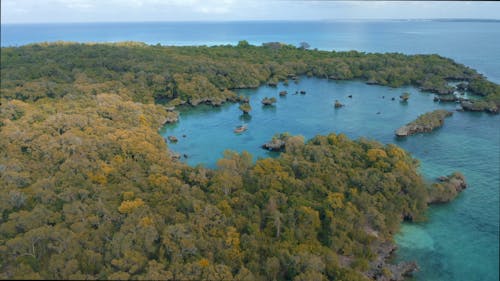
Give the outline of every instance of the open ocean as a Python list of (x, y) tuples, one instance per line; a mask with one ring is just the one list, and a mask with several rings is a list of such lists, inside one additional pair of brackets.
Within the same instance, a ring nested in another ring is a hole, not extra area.
[[(241, 93), (248, 95), (254, 107), (251, 120), (240, 120), (237, 105), (228, 104), (216, 109), (202, 106), (182, 113), (179, 124), (169, 125), (160, 131), (165, 135), (178, 135), (186, 133), (187, 137), (169, 146), (172, 150), (189, 155), (188, 164), (202, 164), (212, 167), (225, 147), (239, 151), (248, 150), (255, 156), (268, 155), (258, 147), (275, 133), (285, 131), (310, 137), (331, 132), (344, 133), (353, 138), (365, 136), (387, 143), (396, 143), (409, 151), (421, 161), (421, 172), (428, 180), (458, 170), (465, 173), (469, 186), (453, 203), (431, 207), (428, 213), (428, 221), (417, 224), (404, 224), (396, 239), (399, 246), (397, 260), (417, 260), (422, 270), (415, 275), (415, 280), (499, 280), (500, 115), (477, 113), (457, 112), (445, 121), (445, 125), (431, 134), (413, 136), (403, 141), (396, 140), (393, 136), (394, 130), (423, 113), (437, 108), (454, 109), (455, 104), (439, 104), (432, 101), (432, 94), (421, 93), (411, 87), (396, 89), (379, 86), (370, 86), (356, 81), (336, 82), (305, 77), (299, 84), (280, 85), (276, 89), (264, 86), (254, 90), (242, 90)], [(253, 44), (276, 41), (297, 45), (305, 40), (314, 48), (339, 51), (354, 50), (369, 52), (399, 52), (407, 54), (439, 54), (474, 68), (496, 83), (500, 83), (500, 21), (439, 21), (429, 20), (395, 21), (242, 22), (126, 23), (57, 24), (29, 24), (1, 25), (1, 46), (16, 46), (38, 42), (56, 41), (97, 42), (140, 41), (150, 44), (175, 45), (207, 45), (236, 44), (240, 40), (246, 40)], [(299, 89), (307, 89), (309, 94), (279, 98), (275, 109), (264, 109), (256, 106), (262, 97), (276, 95), (279, 90), (288, 89), (289, 93)], [(397, 96), (404, 91), (411, 91), (411, 98), (407, 106), (391, 101), (390, 97)], [(240, 135), (233, 135), (232, 128), (246, 122), (250, 129)], [(332, 105), (335, 98), (343, 101), (347, 106), (335, 111)], [(351, 93), (354, 99), (345, 99)]]

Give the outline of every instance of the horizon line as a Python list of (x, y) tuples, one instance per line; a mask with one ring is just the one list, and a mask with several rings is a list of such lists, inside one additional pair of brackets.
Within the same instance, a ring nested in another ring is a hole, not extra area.
[(228, 20), (167, 20), (123, 21), (74, 21), (36, 22), (0, 22), (0, 25), (12, 25), (35, 24), (102, 24), (125, 23), (217, 23), (246, 22), (332, 22), (355, 21), (455, 21), (500, 22), (500, 18), (463, 18), (457, 17), (459, 18), (352, 18), (330, 19), (303, 19), (299, 20), (291, 19), (268, 19)]

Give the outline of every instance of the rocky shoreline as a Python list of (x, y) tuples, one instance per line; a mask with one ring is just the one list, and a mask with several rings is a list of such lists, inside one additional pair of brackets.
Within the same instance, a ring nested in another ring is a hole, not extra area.
[[(419, 270), (418, 264), (414, 261), (405, 261), (395, 264), (391, 263), (390, 260), (397, 249), (397, 247), (394, 242), (390, 241), (382, 241), (372, 243), (372, 250), (377, 254), (374, 260), (370, 262), (369, 267), (370, 269), (364, 272), (365, 276), (373, 280), (380, 281), (402, 281), (409, 277), (411, 277), (413, 273)], [(437, 179), (437, 182), (430, 185), (427, 204), (438, 204), (450, 202), (452, 200), (461, 192), (468, 187), (464, 175), (458, 172), (455, 172), (447, 176), (442, 176)], [(369, 229), (364, 230), (378, 238), (378, 234), (376, 231)], [(411, 216), (406, 218), (411, 220)]]
[(376, 254), (376, 258), (370, 263), (370, 269), (364, 273), (367, 277), (373, 280), (380, 281), (402, 281), (411, 276), (415, 272), (419, 270), (418, 264), (414, 261), (405, 261), (395, 264), (390, 263), (388, 262), (393, 255), (397, 248), (394, 242), (390, 241), (386, 241), (377, 243), (373, 247)]

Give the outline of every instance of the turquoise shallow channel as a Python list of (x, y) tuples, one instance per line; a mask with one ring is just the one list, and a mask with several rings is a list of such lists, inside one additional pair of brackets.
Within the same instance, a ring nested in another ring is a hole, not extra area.
[[(447, 118), (443, 127), (429, 134), (419, 134), (402, 140), (394, 137), (394, 130), (416, 118), (420, 114), (439, 108), (455, 111), (456, 103), (433, 103), (433, 94), (423, 93), (412, 87), (394, 89), (388, 87), (368, 85), (358, 81), (336, 81), (303, 77), (299, 84), (279, 85), (275, 88), (266, 86), (250, 90), (239, 90), (240, 94), (248, 95), (252, 109), (249, 117), (242, 116), (237, 104), (226, 104), (217, 108), (202, 105), (196, 108), (182, 109), (179, 123), (166, 125), (161, 131), (163, 136), (175, 135), (180, 141), (168, 145), (172, 151), (189, 156), (184, 161), (191, 165), (201, 164), (213, 168), (225, 149), (229, 149), (240, 152), (246, 150), (256, 157), (278, 156), (259, 148), (262, 144), (271, 139), (274, 134), (284, 132), (303, 136), (308, 139), (318, 134), (343, 133), (352, 138), (366, 137), (385, 143), (394, 143), (406, 149), (421, 161), (421, 173), (429, 180), (459, 170), (467, 177), (469, 187), (452, 203), (430, 208), (428, 222), (416, 224), (404, 224), (396, 239), (399, 248), (396, 260), (417, 260), (422, 270), (415, 275), (416, 280), (498, 280), (499, 210), (500, 129), (500, 116), (483, 113), (455, 112), (452, 117)], [(277, 97), (277, 104), (272, 107), (262, 107), (261, 100), (265, 97)], [(399, 95), (406, 91), (412, 93), (408, 104), (399, 103)], [(248, 130), (240, 134), (233, 133), (235, 127), (247, 124)], [(336, 99), (346, 106), (338, 109), (333, 108)], [(280, 90), (287, 90), (289, 94), (285, 97), (277, 96)], [(306, 95), (294, 93), (305, 89)]]

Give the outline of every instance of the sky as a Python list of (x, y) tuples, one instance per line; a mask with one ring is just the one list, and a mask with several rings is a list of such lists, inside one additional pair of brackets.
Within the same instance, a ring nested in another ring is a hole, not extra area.
[(456, 18), (500, 19), (500, 2), (454, 1), (329, 1), (291, 0), (1, 0), (1, 23), (39, 23), (62, 22), (133, 22), (156, 21), (226, 21), (249, 20), (331, 20), (354, 19), (409, 19)]

